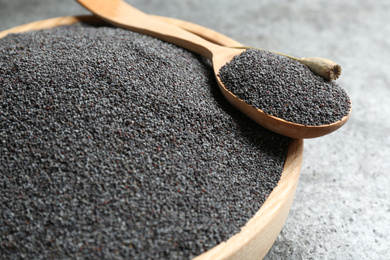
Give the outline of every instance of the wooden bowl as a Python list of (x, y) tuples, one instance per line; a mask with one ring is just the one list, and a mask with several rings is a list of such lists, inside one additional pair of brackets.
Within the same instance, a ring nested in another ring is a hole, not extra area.
[[(194, 258), (194, 260), (198, 260), (235, 259), (239, 260), (246, 259), (260, 259), (265, 256), (275, 241), (283, 226), (291, 206), (298, 182), (303, 156), (303, 140), (299, 139), (293, 141), (289, 147), (287, 156), (281, 178), (279, 182), (260, 209), (246, 224), (239, 233), (222, 243)], [(0, 39), (10, 33), (19, 33), (34, 30), (50, 28), (63, 25), (67, 25), (82, 21), (83, 22), (97, 24), (103, 24), (105, 23), (94, 16), (66, 16), (39, 21), (19, 26), (0, 32)], [(219, 33), (207, 28), (188, 22), (171, 18), (155, 16), (158, 18), (175, 24), (204, 38), (218, 44), (228, 46), (239, 46), (241, 44)]]

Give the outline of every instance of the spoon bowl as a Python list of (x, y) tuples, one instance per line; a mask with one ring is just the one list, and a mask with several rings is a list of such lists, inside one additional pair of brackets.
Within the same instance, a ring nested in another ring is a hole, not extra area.
[(157, 38), (184, 48), (199, 54), (207, 58), (212, 62), (215, 75), (220, 89), (227, 100), (244, 114), (262, 126), (270, 130), (283, 135), (298, 139), (319, 137), (330, 133), (336, 130), (346, 123), (352, 111), (340, 120), (331, 124), (316, 126), (308, 126), (287, 121), (283, 119), (273, 116), (267, 114), (263, 111), (252, 106), (240, 99), (226, 88), (218, 76), (219, 70), (236, 56), (245, 51), (244, 49), (231, 48), (217, 45), (179, 27), (155, 18), (133, 7), (121, 0), (77, 0), (80, 4), (93, 13), (110, 24), (126, 29)]

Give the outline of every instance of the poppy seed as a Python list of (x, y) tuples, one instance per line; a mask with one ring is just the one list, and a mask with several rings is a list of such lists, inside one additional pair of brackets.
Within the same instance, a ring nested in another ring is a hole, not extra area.
[(0, 40), (0, 138), (0, 224), (1, 228), (0, 247), (1, 255), (6, 258), (28, 258), (161, 259), (182, 259), (196, 256), (235, 235), (259, 209), (279, 180), (291, 140), (262, 128), (238, 112), (224, 99), (217, 86), (209, 64), (203, 58), (175, 46), (147, 36), (116, 28), (77, 24), (44, 30), (10, 35)]
[(328, 81), (319, 76), (315, 75), (309, 68), (295, 60), (263, 50), (249, 49), (234, 57), (232, 61), (221, 68), (218, 75), (228, 90), (245, 102), (269, 115), (275, 116), (290, 122), (305, 125), (316, 126), (330, 124), (338, 121), (349, 114), (351, 103), (347, 93), (333, 81)]

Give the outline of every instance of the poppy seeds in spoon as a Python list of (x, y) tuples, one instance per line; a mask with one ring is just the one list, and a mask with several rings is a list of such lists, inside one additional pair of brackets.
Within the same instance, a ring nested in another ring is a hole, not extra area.
[(234, 57), (232, 61), (225, 65), (221, 68), (218, 75), (227, 89), (239, 98), (248, 104), (264, 112), (269, 115), (278, 117), (287, 121), (299, 124), (313, 126), (325, 125), (337, 122), (349, 114), (351, 107), (350, 99), (344, 89), (340, 87), (333, 81), (328, 81), (319, 76), (314, 74), (309, 68), (297, 61), (268, 51), (253, 49), (247, 49), (242, 53)]

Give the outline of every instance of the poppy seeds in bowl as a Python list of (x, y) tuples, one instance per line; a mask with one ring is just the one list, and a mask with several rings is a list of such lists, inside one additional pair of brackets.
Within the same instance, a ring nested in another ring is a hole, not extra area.
[(117, 28), (92, 26), (79, 23), (74, 25), (10, 35), (0, 40), (0, 252), (4, 258), (65, 259), (85, 258), (98, 259), (187, 259), (198, 255), (235, 235), (258, 210), (279, 181), (291, 139), (264, 129), (233, 108), (223, 97), (218, 88), (209, 63), (197, 55), (154, 38)]

